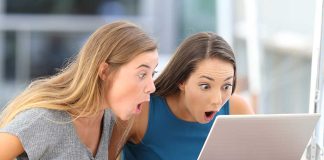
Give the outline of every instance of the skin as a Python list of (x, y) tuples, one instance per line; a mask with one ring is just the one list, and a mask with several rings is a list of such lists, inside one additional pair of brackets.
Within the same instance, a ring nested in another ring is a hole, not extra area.
[[(152, 76), (157, 65), (158, 61), (158, 54), (156, 50), (154, 51), (146, 52), (138, 55), (128, 63), (122, 66), (113, 76), (109, 75), (109, 64), (103, 62), (99, 67), (99, 76), (103, 83), (104, 84), (102, 89), (104, 92), (102, 105), (102, 109), (111, 108), (117, 117), (123, 120), (127, 120), (135, 114), (139, 114), (142, 108), (137, 105), (149, 101), (149, 95), (155, 91), (155, 87), (153, 81)], [(90, 117), (83, 117), (76, 119), (73, 123), (80, 141), (95, 155), (97, 151), (100, 140), (101, 132), (102, 132), (101, 125), (104, 113), (104, 109), (97, 115)], [(0, 160), (11, 160), (23, 153), (24, 149), (18, 137), (7, 133), (0, 133)]]
[(133, 60), (122, 67), (114, 74), (113, 78), (109, 78), (109, 65), (103, 67), (102, 75), (101, 76), (105, 84), (103, 89), (107, 91), (104, 98), (104, 107), (109, 105), (115, 115), (122, 120), (127, 120), (131, 118), (134, 114), (138, 114), (140, 111), (140, 104), (144, 102), (149, 101), (150, 93), (153, 93), (155, 90), (153, 79), (154, 71), (158, 63), (158, 54), (157, 50), (152, 51), (138, 55)]
[[(196, 70), (191, 74), (187, 80), (179, 85), (180, 93), (176, 95), (171, 95), (166, 97), (167, 104), (174, 115), (180, 119), (191, 122), (208, 123), (228, 100), (230, 101), (230, 114), (254, 114), (252, 107), (241, 97), (232, 93), (233, 78), (234, 74), (233, 66), (228, 62), (218, 59), (206, 59), (197, 64)], [(128, 136), (128, 141), (131, 141), (136, 144), (140, 143), (145, 134), (148, 125), (149, 103), (145, 101), (142, 105), (143, 110), (135, 119), (133, 127), (132, 127)], [(206, 119), (206, 112), (214, 112), (210, 117)], [(114, 129), (113, 136), (119, 135), (119, 131)]]
[[(221, 60), (217, 59), (207, 59), (199, 63), (196, 69), (190, 76), (187, 80), (179, 85), (180, 93), (179, 95), (167, 97), (167, 102), (170, 106), (171, 111), (180, 119), (192, 122), (207, 123), (212, 120), (212, 118), (221, 108), (230, 97), (232, 92), (232, 86), (234, 74), (234, 70), (231, 64)], [(205, 112), (212, 112), (210, 116), (206, 117)]]

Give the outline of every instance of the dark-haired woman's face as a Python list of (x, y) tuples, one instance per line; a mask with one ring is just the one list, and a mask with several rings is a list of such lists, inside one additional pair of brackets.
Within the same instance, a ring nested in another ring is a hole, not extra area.
[(180, 87), (183, 102), (186, 115), (186, 117), (190, 117), (193, 118), (189, 121), (195, 121), (201, 123), (208, 123), (213, 119), (216, 114), (229, 99), (231, 95), (234, 75), (234, 70), (232, 64), (226, 61), (215, 58), (211, 59), (206, 59), (202, 61), (197, 64), (196, 69), (184, 83), (180, 84), (179, 89)]

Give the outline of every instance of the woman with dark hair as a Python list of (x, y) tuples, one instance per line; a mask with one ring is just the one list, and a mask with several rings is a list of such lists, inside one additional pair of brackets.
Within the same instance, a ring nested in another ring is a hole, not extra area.
[[(149, 103), (142, 104), (143, 110), (134, 120), (134, 124), (128, 135), (128, 140), (123, 151), (124, 159), (131, 160), (135, 159), (140, 160), (146, 159), (153, 160), (177, 160), (181, 159), (186, 160), (196, 160), (212, 125), (217, 115), (240, 114), (253, 114), (254, 112), (250, 106), (240, 97), (234, 94), (236, 83), (236, 64), (234, 54), (231, 48), (224, 39), (211, 32), (202, 32), (191, 36), (182, 42), (174, 55), (165, 69), (155, 81), (156, 91), (151, 97)], [(115, 129), (112, 137), (116, 136), (121, 129)], [(119, 153), (112, 150), (110, 153)]]

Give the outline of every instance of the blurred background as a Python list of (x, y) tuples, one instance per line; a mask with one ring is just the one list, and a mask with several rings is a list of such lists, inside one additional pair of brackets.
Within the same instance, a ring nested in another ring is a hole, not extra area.
[[(22, 0), (0, 0), (0, 109), (12, 98), (18, 94), (35, 78), (52, 75), (72, 57), (77, 54), (82, 45), (91, 33), (102, 25), (117, 20), (128, 20), (137, 24), (158, 40), (160, 61), (157, 71), (161, 72), (178, 45), (186, 37), (199, 31), (213, 31), (222, 36), (233, 48), (236, 54), (238, 73), (238, 88), (236, 93), (241, 95), (253, 106), (256, 113), (274, 114), (279, 113), (305, 113), (309, 112), (313, 38), (314, 34), (315, 10), (316, 4), (315, 0), (181, 0)], [(320, 73), (323, 81), (324, 73)], [(323, 135), (322, 135), (321, 143), (323, 147)]]
[(53, 74), (71, 57), (77, 54), (82, 45), (91, 33), (101, 25), (117, 20), (129, 20), (139, 25), (150, 34), (155, 37), (159, 44), (160, 62), (158, 69), (160, 72), (181, 41), (186, 37), (200, 31), (213, 31), (224, 37), (235, 51), (238, 65), (238, 88), (237, 93), (245, 97), (253, 106), (257, 113), (299, 113), (308, 112), (310, 87), (312, 47), (315, 12), (315, 0), (186, 0), (65, 0), (0, 0), (0, 106), (4, 106), (9, 100), (20, 92), (35, 78)]

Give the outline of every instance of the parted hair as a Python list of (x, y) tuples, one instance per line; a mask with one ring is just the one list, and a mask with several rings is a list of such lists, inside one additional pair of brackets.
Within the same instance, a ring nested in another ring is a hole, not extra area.
[(191, 36), (187, 38), (180, 44), (167, 66), (155, 81), (156, 90), (154, 94), (165, 97), (166, 96), (176, 94), (180, 92), (179, 87), (178, 89), (179, 84), (187, 80), (192, 72), (194, 72), (197, 67), (198, 63), (205, 59), (213, 58), (217, 58), (228, 62), (232, 64), (234, 69), (233, 88), (232, 93), (234, 92), (236, 84), (236, 63), (234, 53), (233, 51), (226, 41), (221, 37), (212, 32), (201, 32)]

